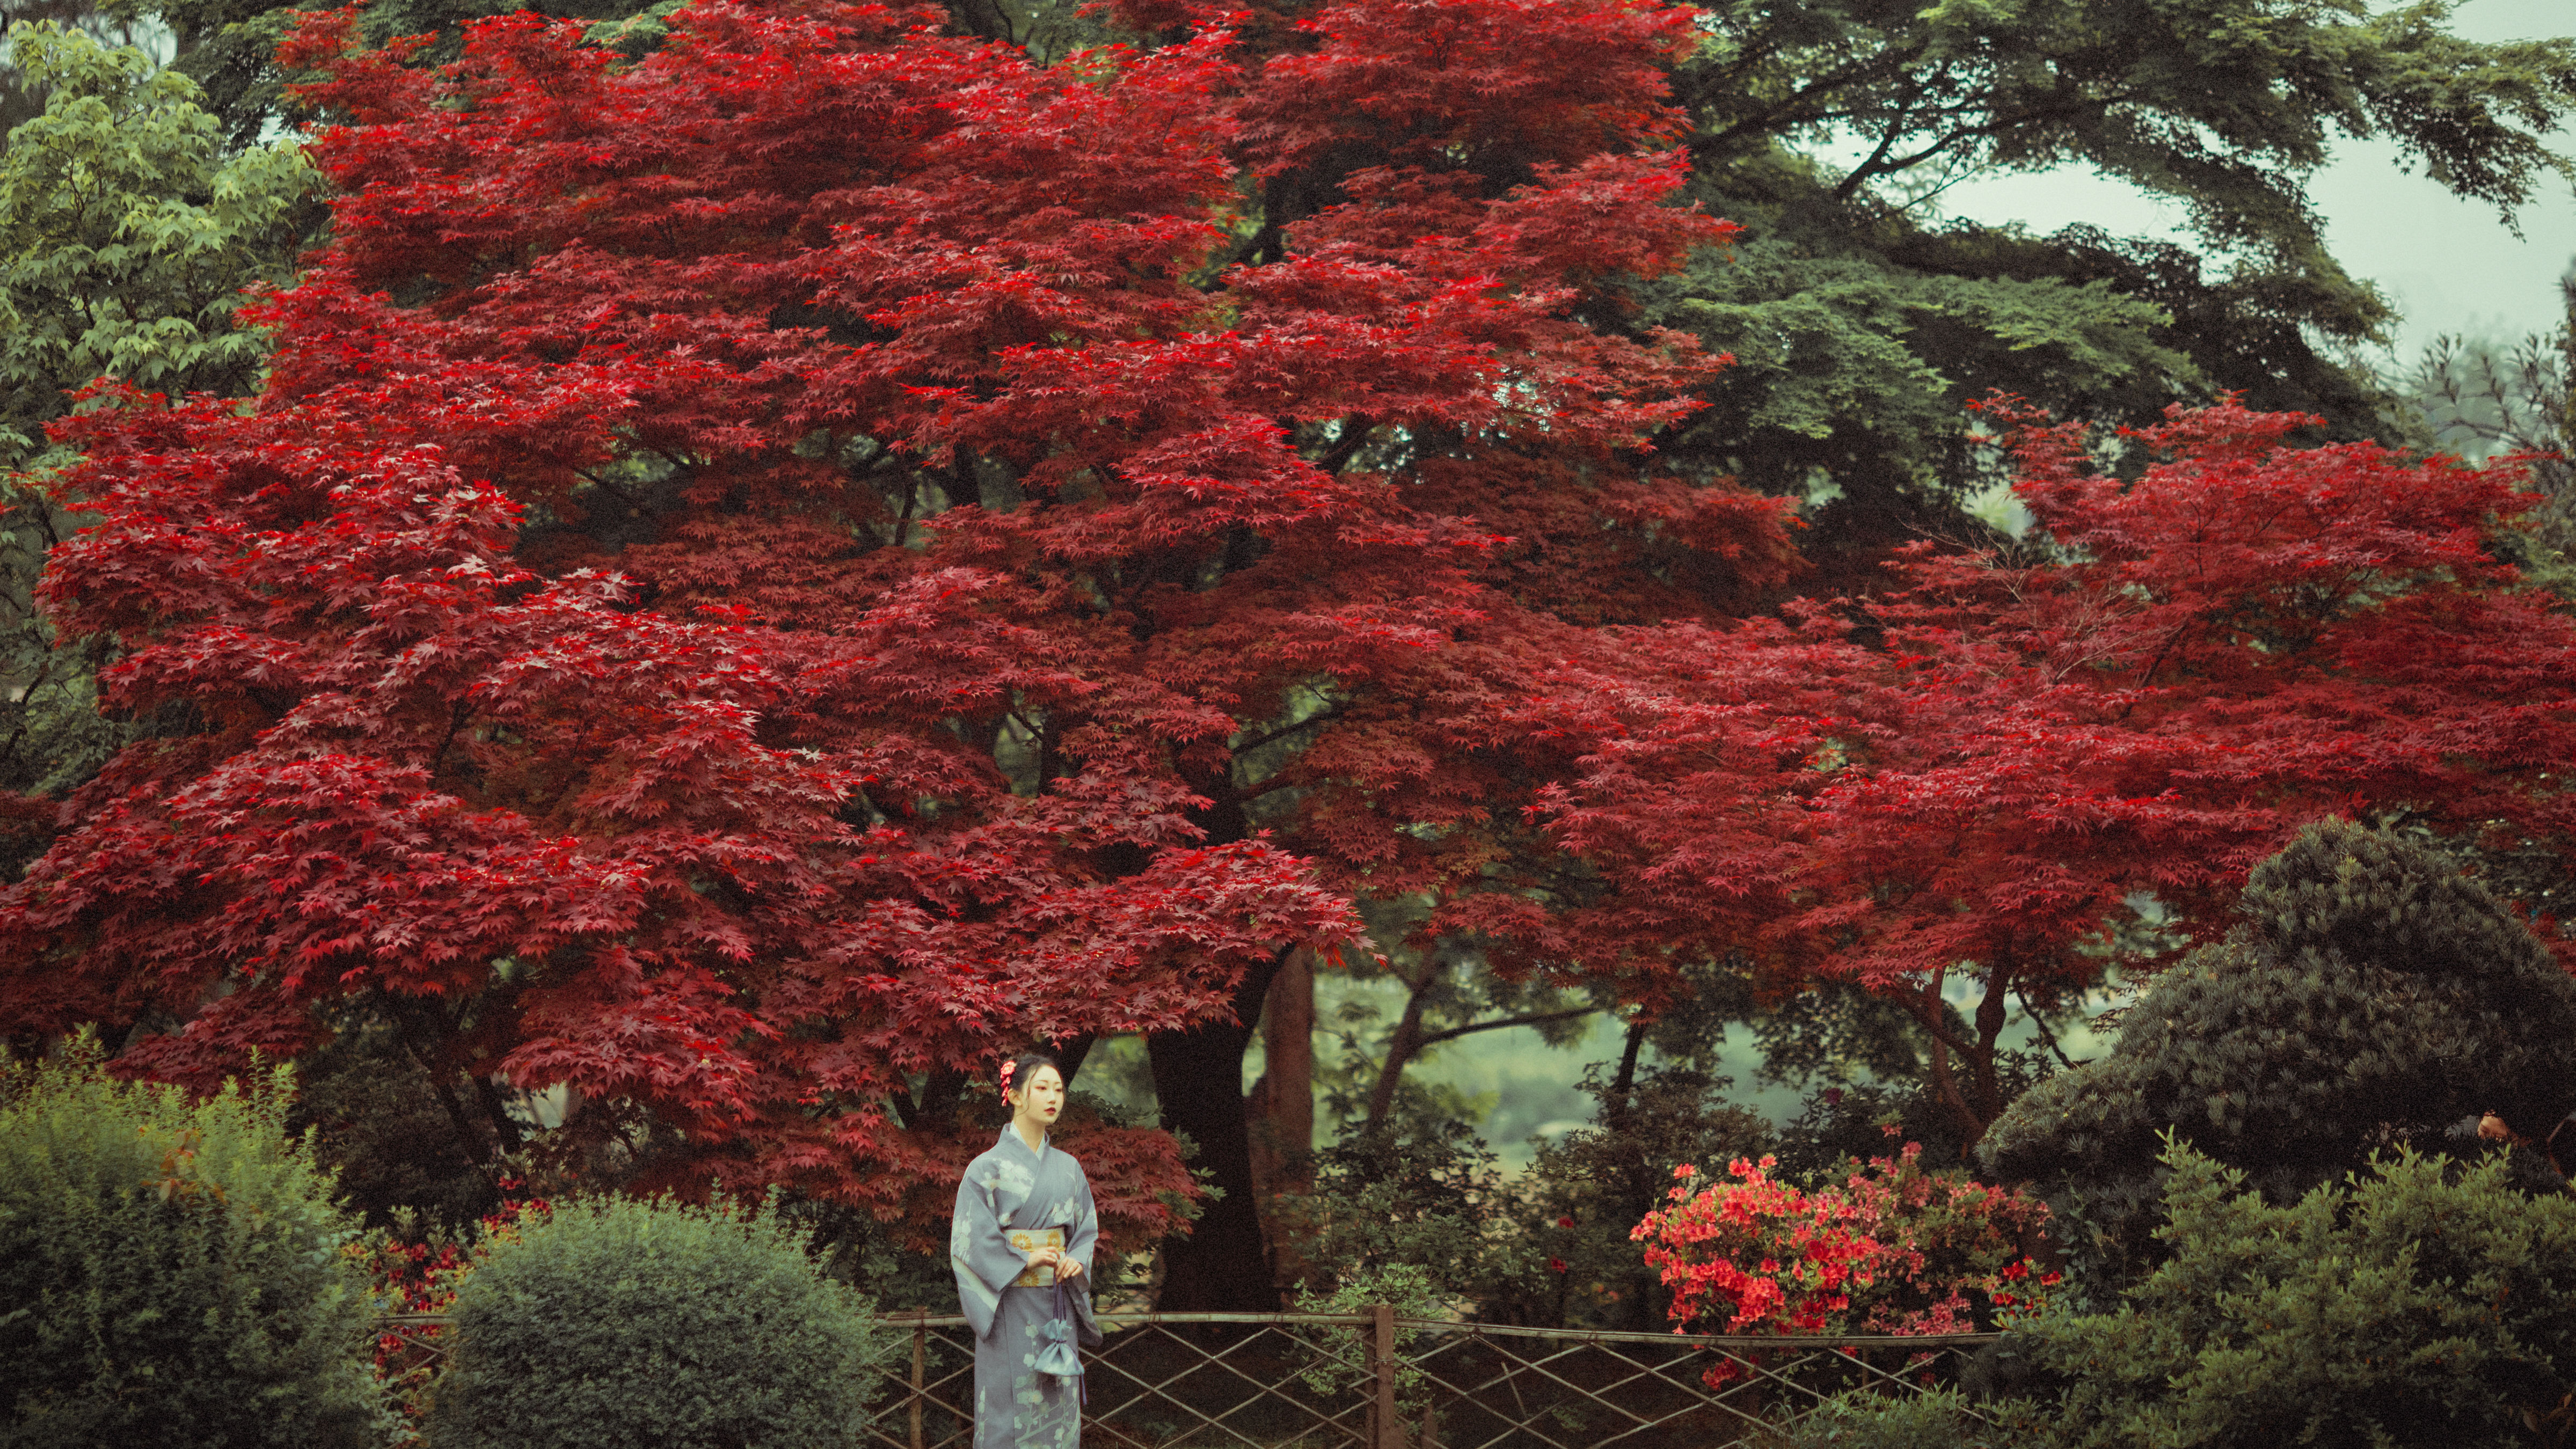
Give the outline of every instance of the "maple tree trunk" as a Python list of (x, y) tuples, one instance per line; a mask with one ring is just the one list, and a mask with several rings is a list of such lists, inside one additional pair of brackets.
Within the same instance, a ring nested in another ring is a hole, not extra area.
[[(2000, 977), (1990, 982), (1973, 1020), (1977, 1035), (1973, 1041), (1951, 1035), (1938, 981), (1909, 1001), (1909, 1008), (1931, 1036), (1930, 1076), (1935, 1090), (1962, 1129), (1962, 1150), (1972, 1150), (2005, 1107), (1996, 1063), (2001, 1036), (2009, 1015), (2004, 996), (2006, 985)], [(1961, 1060), (1953, 1063), (1954, 1050)]]
[[(2001, 1083), (1996, 1066), (2001, 1037), (2009, 1015), (2005, 997), (2006, 976), (1998, 971), (1990, 980), (1974, 1017), (1978, 1033), (1977, 1049), (1971, 1063), (1977, 1092), (1976, 1111), (1984, 1124), (1990, 1124), (2002, 1114), (2005, 1105)], [(1977, 1135), (1982, 1136), (1983, 1125)]]
[(1903, 998), (1907, 1008), (1930, 1036), (1929, 1078), (1939, 1100), (1947, 1107), (1961, 1130), (1964, 1149), (1973, 1147), (1987, 1125), (1968, 1101), (1950, 1057), (1954, 1049), (1964, 1049), (1967, 1044), (1950, 1033), (1940, 977), (1937, 973), (1926, 987)]
[(1303, 1279), (1305, 1264), (1292, 1235), (1279, 1232), (1271, 1206), (1280, 1195), (1306, 1193), (1312, 1186), (1314, 1024), (1313, 953), (1300, 947), (1287, 955), (1269, 989), (1260, 1025), (1264, 1054), (1264, 1072), (1247, 1097), (1246, 1112), (1252, 1171), (1264, 1240), (1276, 1281), (1286, 1283)]
[(1188, 1235), (1168, 1238), (1163, 1245), (1165, 1280), (1155, 1306), (1161, 1311), (1263, 1312), (1277, 1309), (1277, 1296), (1263, 1246), (1241, 1078), (1244, 1054), (1267, 994), (1288, 953), (1283, 949), (1263, 965), (1248, 968), (1234, 995), (1231, 1016), (1186, 1031), (1153, 1033), (1147, 1037), (1149, 1063), (1164, 1128), (1187, 1136), (1197, 1149), (1193, 1166), (1206, 1171), (1223, 1196), (1210, 1201)]

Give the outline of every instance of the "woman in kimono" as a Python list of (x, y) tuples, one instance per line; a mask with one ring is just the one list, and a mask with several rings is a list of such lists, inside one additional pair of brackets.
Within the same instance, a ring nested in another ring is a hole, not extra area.
[(1092, 1191), (1076, 1159), (1050, 1146), (1046, 1132), (1064, 1107), (1065, 1087), (1059, 1066), (1045, 1055), (1029, 1052), (1002, 1067), (1002, 1088), (1014, 1114), (992, 1149), (970, 1162), (958, 1191), (952, 1234), (952, 1260), (964, 1312), (975, 1332), (974, 1449), (1079, 1449), (1081, 1389), (1071, 1340), (1100, 1341), (1090, 1322), (1089, 1283), (1098, 1227)]

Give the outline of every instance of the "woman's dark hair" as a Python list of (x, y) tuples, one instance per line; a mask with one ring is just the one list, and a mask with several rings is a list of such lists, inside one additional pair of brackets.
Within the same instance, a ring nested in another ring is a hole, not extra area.
[(1022, 1090), (1033, 1073), (1041, 1066), (1056, 1069), (1061, 1080), (1064, 1069), (1053, 1055), (1031, 1049), (1009, 1060), (1007, 1074), (1003, 1079), (1005, 1092)]

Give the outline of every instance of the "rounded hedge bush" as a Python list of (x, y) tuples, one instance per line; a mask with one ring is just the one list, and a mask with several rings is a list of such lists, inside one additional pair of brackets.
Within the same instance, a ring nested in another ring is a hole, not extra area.
[(494, 1246), (462, 1285), (451, 1312), (452, 1360), (431, 1391), (425, 1431), (431, 1449), (843, 1449), (876, 1387), (881, 1341), (869, 1302), (820, 1273), (800, 1236), (767, 1212), (682, 1207), (663, 1200), (602, 1199), (563, 1203)]
[(0, 1366), (0, 1444), (12, 1449), (276, 1446), (321, 1449), (381, 1444), (387, 1419), (367, 1353), (372, 1319), (363, 1276), (342, 1250), (355, 1227), (332, 1202), (332, 1182), (283, 1130), (292, 1081), (284, 1074), (192, 1104), (176, 1088), (109, 1079), (94, 1042), (84, 1037), (63, 1060), (29, 1064), (0, 1057)]

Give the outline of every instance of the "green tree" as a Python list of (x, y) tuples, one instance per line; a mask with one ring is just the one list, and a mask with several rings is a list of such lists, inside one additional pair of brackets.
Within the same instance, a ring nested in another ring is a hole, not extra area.
[(1981, 1148), (1987, 1166), (2006, 1180), (2035, 1181), (2060, 1209), (2090, 1224), (2071, 1244), (2108, 1271), (2096, 1284), (2125, 1282), (2153, 1265), (2165, 1138), (2184, 1141), (2282, 1202), (2341, 1177), (2393, 1142), (2446, 1151), (2461, 1123), (2493, 1112), (2526, 1138), (2544, 1139), (2576, 1103), (2576, 984), (2521, 922), (2443, 854), (2403, 836), (2332, 819), (2313, 826), (2250, 874), (2234, 934), (2185, 958), (2128, 1012), (2109, 1056), (2050, 1078), (2019, 1099), (1994, 1126)]
[(243, 287), (285, 280), (316, 178), (299, 147), (280, 143), (228, 155), (196, 85), (135, 49), (107, 47), (79, 30), (39, 21), (10, 32), (11, 63), (48, 94), (45, 112), (11, 132), (0, 162), (0, 463), (18, 469), (42, 466), (44, 423), (65, 411), (66, 393), (102, 376), (131, 380), (155, 391), (245, 395), (258, 387), (266, 355), (264, 336), (235, 318)]
[[(2359, 0), (2195, 0), (2112, 6), (2065, 0), (1728, 0), (1707, 8), (1707, 42), (1677, 77), (1698, 123), (1691, 141), (1703, 205), (1748, 227), (1732, 263), (1715, 258), (1641, 292), (1644, 320), (1689, 329), (1739, 360), (1709, 393), (1713, 405), (1668, 450), (1776, 493), (1804, 493), (1820, 503), (1809, 553), (1866, 587), (1878, 548), (1916, 532), (1967, 527), (1948, 506), (1990, 480), (1961, 403), (1998, 387), (2070, 416), (2137, 422), (2167, 404), (2239, 389), (2255, 408), (2324, 413), (2339, 436), (2390, 434), (2384, 391), (2349, 348), (2383, 338), (2391, 308), (2333, 258), (2302, 188), (2337, 135), (2391, 139), (2407, 164), (2507, 217), (2576, 168), (2547, 139), (2576, 103), (2576, 40), (2481, 44), (2448, 33), (2451, 0), (2427, 0), (2373, 16)], [(1941, 193), (1968, 177), (2083, 166), (2179, 204), (2203, 251), (2076, 227), (2046, 237), (1937, 216)]]
[[(138, 727), (101, 716), (94, 686), (103, 648), (98, 640), (61, 640), (33, 608), (32, 592), (47, 551), (68, 536), (76, 520), (50, 496), (45, 476), (63, 457), (46, 443), (43, 425), (67, 411), (71, 393), (100, 377), (126, 378), (158, 391), (245, 395), (258, 389), (267, 349), (263, 333), (236, 316), (243, 288), (288, 277), (298, 239), (313, 222), (314, 174), (298, 148), (282, 143), (229, 153), (194, 84), (131, 47), (109, 47), (80, 29), (34, 21), (9, 32), (9, 61), (24, 82), (45, 94), (45, 112), (12, 130), (0, 155), (0, 788), (15, 796), (57, 794), (89, 777)], [(42, 848), (43, 804), (21, 800), (0, 843), (0, 866), (9, 872)]]

